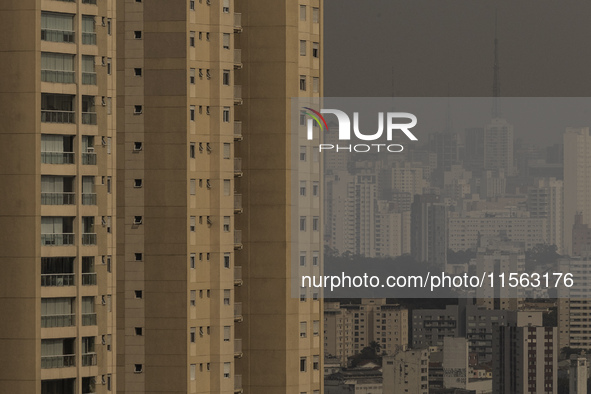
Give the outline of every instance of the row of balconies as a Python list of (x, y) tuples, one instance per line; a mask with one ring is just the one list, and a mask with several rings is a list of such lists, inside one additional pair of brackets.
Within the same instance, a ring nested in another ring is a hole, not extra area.
[[(41, 327), (44, 328), (67, 327), (72, 327), (76, 325), (76, 314), (65, 314), (63, 315), (49, 315), (41, 316)], [(93, 326), (97, 324), (97, 317), (96, 313), (82, 313), (82, 326)]]
[[(41, 246), (68, 246), (75, 245), (75, 233), (47, 233), (45, 234), (41, 234)], [(89, 246), (97, 244), (97, 233), (82, 233), (82, 245)]]
[[(41, 205), (75, 205), (75, 192), (41, 192)], [(82, 193), (82, 205), (96, 205), (96, 193)]]
[[(44, 164), (75, 164), (74, 156), (75, 156), (74, 152), (41, 152), (41, 162)], [(96, 165), (97, 162), (96, 153), (92, 152), (85, 152), (81, 154), (82, 161), (82, 165)]]
[[(41, 275), (41, 287), (60, 287), (75, 286), (75, 273), (71, 273), (44, 274)], [(89, 286), (97, 284), (97, 277), (95, 271), (91, 273), (83, 273), (81, 278), (83, 286)]]

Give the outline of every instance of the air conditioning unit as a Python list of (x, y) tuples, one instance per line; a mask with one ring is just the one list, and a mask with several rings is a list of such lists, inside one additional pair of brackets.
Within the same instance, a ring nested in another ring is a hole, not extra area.
[(106, 17), (102, 17), (102, 26), (105, 27), (106, 27)]
[(206, 147), (207, 151), (210, 152), (212, 151), (212, 149), (209, 142), (208, 144), (207, 142)]
[(212, 224), (212, 221), (208, 215), (207, 220), (207, 224), (210, 225)]

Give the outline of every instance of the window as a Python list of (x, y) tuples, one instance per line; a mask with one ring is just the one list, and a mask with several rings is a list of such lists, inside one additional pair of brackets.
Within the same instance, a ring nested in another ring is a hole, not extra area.
[(134, 253), (135, 261), (142, 261), (143, 257), (143, 254), (141, 253)]
[(222, 42), (223, 48), (226, 49), (230, 49), (230, 34), (228, 33), (223, 33)]
[(190, 71), (190, 84), (195, 84), (195, 68), (191, 68)]
[(300, 146), (300, 161), (306, 161), (307, 159), (307, 147), (305, 146)]
[(312, 78), (313, 84), (313, 92), (315, 93), (319, 93), (319, 79), (318, 77), (314, 77)]
[(300, 266), (306, 266), (306, 262), (307, 254), (305, 251), (301, 251), (303, 252), (300, 252)]
[(190, 367), (190, 380), (194, 381), (196, 378), (196, 364), (191, 364)]
[(314, 251), (313, 253), (312, 251), (312, 265), (314, 266), (318, 266), (319, 264), (319, 253), (318, 251)]
[(135, 335), (138, 336), (142, 336), (143, 334), (143, 328), (141, 327), (135, 327), (134, 332), (135, 330)]
[(191, 343), (195, 343), (196, 341), (196, 327), (191, 327), (190, 330), (190, 341)]
[(195, 269), (195, 265), (196, 255), (195, 253), (191, 253), (190, 256), (190, 260), (189, 258), (190, 263), (190, 267), (191, 269)]
[(190, 0), (189, 3), (189, 9), (193, 11), (195, 10), (195, 2), (194, 0)]
[(230, 107), (224, 107), (223, 110), (223, 122), (227, 123), (230, 122)]
[(141, 188), (143, 184), (142, 179), (134, 179), (134, 188)]
[(306, 181), (300, 181), (300, 196), (306, 196)]
[(138, 225), (142, 224), (142, 216), (134, 216), (134, 225)]
[(222, 79), (222, 81), (223, 85), (228, 86), (230, 85), (230, 70), (223, 70)]
[(141, 151), (143, 148), (143, 143), (141, 142), (134, 142), (134, 146), (133, 150), (137, 152), (137, 151)]
[(306, 91), (306, 76), (304, 75), (300, 75), (300, 90), (302, 91)]
[(306, 372), (307, 370), (307, 358), (305, 357), (301, 357), (300, 360), (300, 372)]
[(317, 216), (313, 217), (313, 231), (319, 231), (320, 224), (319, 219), (319, 217), (315, 217)]
[(200, 68), (198, 71), (199, 78), (202, 79), (203, 75), (203, 70)]
[(319, 43), (317, 42), (313, 42), (312, 45), (312, 56), (315, 58), (319, 58)]
[(306, 56), (306, 41), (304, 40), (300, 40), (300, 56)]
[(229, 289), (225, 289), (223, 295), (224, 296), (223, 300), (223, 304), (226, 305), (230, 305), (230, 302), (231, 292)]
[(300, 231), (306, 231), (306, 218), (305, 216), (301, 216), (300, 219)]
[(142, 68), (134, 68), (134, 75), (140, 77), (142, 76)]
[(196, 193), (196, 179), (190, 179), (190, 195), (195, 195)]
[(143, 105), (134, 105), (134, 114), (142, 114), (143, 107), (141, 106)]
[[(75, 83), (74, 55), (69, 54), (51, 53), (42, 52), (41, 55), (41, 80), (45, 82), (58, 83), (67, 83), (71, 84)], [(82, 84), (96, 84), (96, 78), (94, 82), (85, 78), (86, 75), (84, 71), (89, 65), (89, 59), (92, 65), (91, 71), (94, 72), (94, 56), (83, 56), (82, 60), (83, 72)]]
[(195, 47), (195, 32), (193, 31), (190, 32), (189, 43), (190, 47)]
[(196, 304), (196, 290), (191, 290), (190, 293), (190, 306), (195, 306)]
[(300, 338), (306, 338), (307, 336), (307, 323), (305, 320), (304, 322), (300, 322)]
[(143, 371), (143, 365), (141, 364), (135, 364), (134, 367), (134, 373), (142, 373)]
[(110, 75), (112, 74), (112, 60), (111, 58), (107, 58), (107, 74)]
[(223, 182), (224, 196), (230, 196), (231, 188), (231, 182), (229, 179), (225, 179)]
[(223, 0), (222, 9), (224, 14), (225, 13), (229, 13), (230, 11), (230, 0)]
[(315, 7), (312, 8), (313, 23), (319, 23), (320, 17), (320, 15), (319, 8)]
[(230, 378), (231, 363), (229, 362), (224, 362), (224, 369), (223, 374), (224, 378)]
[(142, 299), (143, 297), (143, 291), (141, 290), (135, 290), (134, 293), (135, 298), (138, 299)]
[(202, 40), (202, 32), (199, 32), (198, 35), (199, 40)]
[(306, 6), (304, 5), (300, 5), (300, 21), (306, 21)]
[(196, 217), (194, 216), (190, 216), (190, 230), (191, 232), (195, 232), (196, 228)]
[(313, 323), (313, 334), (314, 336), (318, 336), (319, 334), (320, 321), (318, 320), (314, 320)]
[(226, 159), (230, 159), (231, 157), (231, 144), (229, 143), (224, 143), (223, 146), (223, 158)]
[(209, 43), (210, 39), (210, 33), (208, 32), (206, 32), (206, 41), (208, 41)]
[(190, 158), (195, 158), (195, 143), (191, 142), (190, 145), (190, 150), (189, 155), (190, 153)]
[(313, 181), (312, 184), (312, 195), (315, 196), (319, 196), (319, 182), (317, 181)]
[(206, 77), (208, 81), (209, 79), (210, 81), (211, 77), (210, 69), (206, 69)]
[(300, 288), (300, 302), (306, 302), (307, 295), (306, 290), (306, 288), (302, 288), (304, 287)]
[(96, 45), (95, 21), (95, 16), (83, 15), (82, 18), (82, 44), (87, 45)]
[(191, 105), (190, 108), (190, 119), (191, 121), (195, 121), (195, 113), (196, 107), (193, 105)]
[(224, 326), (223, 331), (224, 335), (223, 337), (224, 342), (228, 342), (230, 341), (231, 333), (231, 326)]
[(313, 356), (313, 370), (319, 370), (319, 357), (320, 356), (317, 355)]
[(109, 36), (112, 35), (112, 20), (113, 19), (109, 18), (107, 20), (107, 33)]
[(74, 15), (70, 14), (65, 14), (42, 12), (41, 17), (41, 40), (45, 41), (69, 43), (75, 43), (74, 22)]
[(134, 31), (134, 39), (141, 39), (142, 37), (142, 32), (140, 31)]
[(230, 253), (225, 252), (223, 256), (224, 268), (230, 269), (230, 255), (231, 257)]
[(223, 231), (226, 232), (230, 232), (230, 216), (224, 216), (223, 219)]

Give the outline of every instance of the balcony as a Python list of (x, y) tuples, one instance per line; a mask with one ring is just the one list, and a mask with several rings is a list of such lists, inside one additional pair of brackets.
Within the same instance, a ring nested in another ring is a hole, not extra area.
[(41, 152), (41, 162), (44, 164), (74, 164), (74, 152)]
[(96, 45), (97, 41), (96, 34), (95, 32), (83, 32), (82, 35), (82, 44), (85, 45)]
[(97, 1), (95, 0), (82, 0), (82, 4), (87, 4), (96, 5), (97, 3)]
[(41, 234), (41, 242), (42, 246), (57, 246), (70, 245), (74, 245), (74, 233), (51, 233), (49, 234)]
[(241, 32), (242, 30), (241, 17), (241, 13), (234, 13), (234, 32), (237, 33)]
[(236, 286), (240, 286), (243, 284), (242, 273), (242, 266), (235, 266), (234, 269), (234, 285)]
[(96, 353), (88, 353), (86, 354), (82, 354), (81, 358), (82, 364), (82, 366), (93, 366), (97, 365), (97, 357)]
[(46, 192), (41, 194), (41, 205), (75, 205), (75, 194), (71, 192)]
[(236, 250), (240, 250), (243, 248), (242, 239), (242, 234), (241, 230), (234, 230), (234, 249)]
[(234, 176), (237, 177), (242, 177), (243, 174), (242, 169), (242, 159), (240, 158), (235, 158), (234, 161)]
[(96, 193), (83, 193), (82, 196), (82, 205), (96, 205), (97, 203), (97, 197)]
[(82, 153), (82, 164), (85, 165), (96, 165), (97, 161), (96, 157), (96, 153), (92, 152), (84, 152), (86, 153)]
[(242, 358), (243, 354), (242, 349), (242, 339), (235, 339), (234, 342), (234, 357), (238, 358)]
[(241, 393), (243, 392), (242, 385), (242, 375), (234, 375), (234, 393)]
[(67, 43), (75, 43), (75, 32), (68, 30), (62, 30), (42, 28), (41, 31), (41, 40), (44, 41), (56, 42)]
[(71, 354), (69, 355), (47, 356), (41, 356), (41, 368), (44, 369), (62, 368), (71, 367), (75, 367), (75, 355)]
[(96, 245), (97, 243), (97, 234), (95, 233), (83, 233), (82, 236), (82, 245), (86, 245), (87, 246), (92, 245)]
[(96, 112), (83, 112), (82, 115), (82, 124), (92, 125), (96, 125), (97, 123), (97, 116)]
[(49, 315), (41, 316), (41, 327), (44, 328), (67, 327), (71, 327), (76, 325), (76, 318), (75, 314), (67, 314), (63, 315)]
[(234, 49), (234, 69), (242, 69), (243, 65), (242, 66), (241, 53), (241, 49)]
[(65, 111), (45, 110), (41, 110), (41, 122), (48, 123), (54, 123), (75, 124), (75, 111)]
[(82, 325), (85, 326), (93, 326), (97, 324), (97, 318), (96, 313), (83, 313), (82, 316)]
[(83, 286), (96, 285), (97, 283), (97, 274), (95, 273), (82, 273), (82, 284)]
[(234, 213), (241, 213), (243, 212), (242, 201), (242, 195), (240, 194), (235, 194), (234, 197)]
[(234, 140), (236, 141), (240, 141), (243, 139), (242, 134), (242, 121), (234, 121)]
[(242, 310), (242, 303), (240, 302), (238, 302), (234, 304), (234, 321), (237, 322), (241, 322), (243, 321)]
[(75, 83), (75, 71), (49, 70), (41, 70), (41, 79), (43, 82), (71, 84)]
[(234, 85), (234, 104), (237, 105), (242, 105), (243, 102), (242, 97), (242, 86), (240, 85)]
[(97, 74), (93, 72), (82, 72), (82, 84), (85, 85), (97, 85)]
[(61, 273), (59, 274), (41, 274), (41, 287), (58, 287), (75, 286), (75, 273)]

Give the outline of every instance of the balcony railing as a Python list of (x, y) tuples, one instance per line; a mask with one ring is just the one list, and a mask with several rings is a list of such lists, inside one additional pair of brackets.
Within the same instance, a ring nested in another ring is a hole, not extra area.
[(82, 153), (82, 164), (85, 165), (96, 165), (97, 160), (96, 159), (96, 153), (88, 152), (84, 152), (86, 153)]
[(234, 269), (234, 283), (236, 286), (240, 286), (243, 284), (242, 273), (242, 266), (235, 266)]
[(41, 316), (41, 328), (67, 327), (71, 327), (76, 325), (76, 319), (75, 314), (67, 314), (63, 315), (49, 315)]
[(234, 161), (234, 174), (236, 177), (240, 177), (243, 175), (242, 170), (242, 159), (240, 158), (235, 158)]
[(75, 367), (75, 355), (60, 355), (56, 356), (41, 356), (41, 368), (44, 369), (60, 368), (71, 367)]
[(83, 313), (82, 316), (82, 325), (85, 326), (93, 326), (97, 324), (96, 321), (97, 321), (96, 314), (97, 313)]
[(83, 112), (82, 115), (82, 124), (95, 125), (97, 124), (97, 114), (94, 112)]
[(75, 204), (75, 194), (70, 192), (54, 192), (48, 193), (44, 192), (46, 193), (41, 193), (41, 205), (71, 205)]
[(58, 123), (71, 124), (75, 123), (75, 111), (65, 111), (45, 110), (41, 110), (41, 122), (48, 123)]
[(235, 375), (234, 378), (234, 392), (237, 393), (241, 393), (242, 391), (242, 375)]
[(241, 358), (243, 354), (242, 349), (242, 339), (235, 339), (234, 342), (234, 356), (238, 358)]
[(237, 106), (238, 105), (242, 104), (242, 86), (240, 85), (234, 85), (234, 102)]
[(86, 354), (82, 354), (81, 359), (82, 357), (82, 366), (93, 366), (97, 365), (97, 357), (96, 353), (88, 353)]
[(242, 140), (242, 121), (234, 121), (234, 140), (237, 141)]
[(241, 49), (234, 49), (234, 68), (236, 69), (240, 69), (242, 68)]
[(241, 17), (241, 13), (234, 13), (234, 30), (235, 32), (239, 32), (242, 31)]
[(75, 286), (75, 277), (74, 273), (63, 273), (59, 274), (41, 274), (41, 287), (56, 287)]
[(242, 303), (240, 302), (238, 302), (234, 304), (234, 320), (237, 322), (242, 321), (243, 318), (242, 313)]
[(57, 42), (70, 43), (74, 43), (75, 37), (75, 32), (73, 31), (64, 30), (46, 29), (41, 29), (41, 40), (44, 41)]
[(74, 245), (74, 238), (75, 238), (73, 233), (52, 233), (48, 234), (41, 234), (41, 240), (42, 246), (53, 246), (70, 245)]
[(240, 213), (243, 211), (242, 202), (242, 195), (240, 194), (235, 194), (234, 197), (234, 212), (236, 213)]
[(42, 163), (47, 164), (74, 164), (74, 152), (41, 152), (41, 159)]
[(85, 245), (96, 245), (97, 243), (97, 234), (95, 233), (83, 233), (82, 236), (82, 244)]
[(83, 72), (82, 75), (82, 84), (85, 85), (96, 85), (97, 83), (97, 74), (93, 72)]
[(82, 205), (96, 205), (97, 197), (96, 193), (83, 193), (82, 196)]
[(41, 70), (41, 79), (43, 82), (71, 84), (75, 83), (75, 71), (49, 70)]
[(82, 273), (82, 285), (96, 285), (97, 283), (97, 274), (95, 273)]
[(92, 32), (83, 32), (82, 35), (82, 44), (85, 45), (96, 45), (97, 41), (96, 37), (96, 33)]
[(241, 230), (234, 230), (234, 248), (237, 249), (242, 249), (243, 245), (242, 244), (242, 234)]
[(82, 0), (82, 3), (85, 4), (90, 4), (95, 5), (97, 4), (96, 0)]

